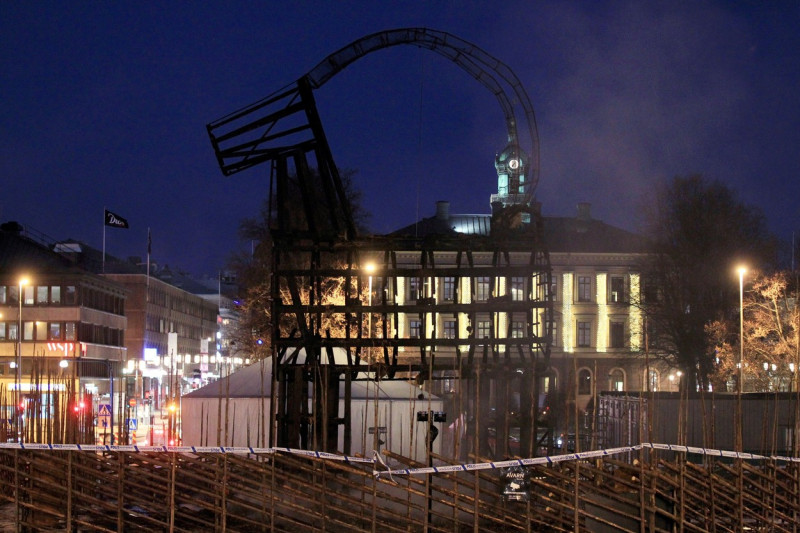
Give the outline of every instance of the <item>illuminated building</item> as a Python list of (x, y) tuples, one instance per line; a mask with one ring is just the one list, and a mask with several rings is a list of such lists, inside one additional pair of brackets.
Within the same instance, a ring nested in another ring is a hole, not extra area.
[[(127, 356), (125, 337), (127, 322), (125, 312), (127, 290), (118, 283), (93, 273), (76, 264), (72, 255), (78, 251), (78, 245), (51, 245), (14, 221), (0, 225), (0, 364), (0, 380), (8, 391), (15, 390), (18, 381), (21, 396), (47, 403), (56, 389), (63, 390), (65, 384), (52, 381), (55, 376), (75, 376), (80, 384), (79, 394), (92, 393), (97, 403), (114, 404), (109, 397), (112, 387), (109, 376), (116, 376)], [(17, 350), (19, 346), (20, 376), (16, 375)], [(20, 280), (23, 274), (29, 282), (22, 286)], [(114, 396), (119, 398), (121, 389), (116, 387)], [(20, 285), (22, 289), (21, 302), (19, 296)], [(12, 417), (3, 415), (3, 419), (8, 420)]]

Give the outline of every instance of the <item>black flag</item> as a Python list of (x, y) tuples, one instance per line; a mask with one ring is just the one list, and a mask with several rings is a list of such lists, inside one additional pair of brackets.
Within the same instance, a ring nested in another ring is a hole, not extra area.
[(105, 225), (108, 226), (126, 229), (128, 229), (129, 225), (126, 219), (106, 209), (105, 212)]

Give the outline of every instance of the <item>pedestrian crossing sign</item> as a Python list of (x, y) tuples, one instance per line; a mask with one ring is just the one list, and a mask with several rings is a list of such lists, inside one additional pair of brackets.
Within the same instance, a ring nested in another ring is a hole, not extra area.
[(111, 408), (110, 404), (100, 404), (98, 410), (98, 416), (102, 417), (105, 416), (111, 416)]

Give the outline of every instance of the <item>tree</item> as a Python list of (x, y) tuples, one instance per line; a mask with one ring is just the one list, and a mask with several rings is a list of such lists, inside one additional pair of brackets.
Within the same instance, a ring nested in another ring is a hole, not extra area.
[(642, 303), (648, 328), (648, 341), (655, 355), (682, 370), (687, 379), (684, 384), (692, 390), (697, 386), (707, 390), (712, 376), (716, 376), (715, 337), (709, 328), (716, 320), (725, 323), (730, 319), (731, 312), (738, 309), (738, 285), (735, 275), (735, 266), (744, 263), (751, 268), (769, 264), (774, 255), (774, 239), (767, 231), (764, 218), (760, 211), (741, 202), (733, 191), (719, 181), (709, 181), (698, 175), (677, 177), (659, 187), (645, 214), (647, 222), (646, 231), (650, 248), (642, 268), (645, 286), (645, 297)]
[[(747, 276), (752, 280), (743, 298), (744, 372), (745, 384), (749, 390), (770, 391), (797, 388), (796, 380), (800, 369), (800, 310), (797, 305), (797, 281), (790, 272), (781, 271), (770, 274), (754, 272)], [(717, 350), (717, 381), (730, 381), (737, 375), (740, 353), (739, 322), (735, 320), (716, 321), (708, 327)]]
[[(252, 243), (249, 251), (238, 253), (230, 259), (230, 267), (237, 273), (240, 289), (240, 319), (238, 331), (234, 333), (234, 343), (259, 358), (271, 354), (272, 322), (271, 312), (272, 294), (272, 275), (273, 245), (271, 229), (275, 220), (276, 206), (267, 199), (256, 216), (244, 218), (240, 224), (239, 235), (242, 240)], [(361, 193), (354, 184), (355, 171), (339, 171), (342, 182), (357, 228), (361, 231), (365, 231), (369, 215), (363, 207)], [(333, 303), (340, 304), (344, 302), (344, 279), (330, 278), (325, 280), (322, 290), (322, 304)], [(301, 226), (304, 210), (299, 187), (291, 186), (288, 192), (291, 215), (297, 218), (297, 223)], [(340, 319), (329, 318), (322, 328), (341, 332), (347, 325)], [(300, 258), (284, 257), (284, 261), (293, 261), (295, 269), (307, 267)], [(290, 300), (288, 286), (280, 288), (281, 297), (285, 303)], [(286, 321), (279, 326), (287, 334), (294, 325)], [(301, 289), (301, 297), (306, 297), (308, 287)], [(322, 198), (316, 198), (312, 203), (322, 202)], [(296, 181), (292, 179), (292, 185), (296, 185)], [(321, 188), (311, 188), (318, 192)]]

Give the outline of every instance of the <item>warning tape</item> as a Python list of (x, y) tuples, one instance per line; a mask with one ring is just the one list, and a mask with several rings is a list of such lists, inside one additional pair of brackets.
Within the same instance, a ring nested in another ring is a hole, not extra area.
[(0, 443), (0, 449), (41, 450), (74, 451), (101, 452), (129, 452), (133, 453), (146, 452), (192, 453), (199, 454), (212, 453), (253, 455), (268, 454), (279, 452), (323, 459), (355, 463), (373, 463), (375, 460), (362, 457), (348, 456), (332, 453), (282, 447), (274, 447), (262, 448), (256, 447), (162, 446), (114, 445), (52, 444), (27, 443)]
[(209, 454), (213, 453), (251, 455), (259, 455), (277, 453), (286, 453), (320, 459), (353, 463), (367, 463), (384, 467), (384, 470), (372, 470), (375, 476), (431, 474), (500, 469), (516, 466), (522, 467), (612, 456), (647, 449), (704, 455), (736, 459), (765, 460), (800, 463), (800, 457), (792, 457), (772, 455), (768, 456), (764, 455), (707, 448), (655, 443), (643, 443), (637, 445), (550, 456), (479, 463), (468, 463), (407, 469), (391, 469), (380, 455), (374, 451), (373, 458), (349, 456), (326, 452), (280, 447), (265, 447), (169, 446), (105, 445), (18, 443), (0, 443), (0, 449), (75, 451), (98, 452), (119, 452), (138, 453), (155, 452)]
[[(785, 462), (800, 462), (800, 458), (796, 457), (776, 456), (768, 456), (749, 453), (676, 445), (652, 443), (643, 443), (638, 445), (551, 456), (547, 456), (525, 459), (516, 459), (497, 462), (469, 463), (408, 469), (385, 470), (373, 472), (376, 477), (383, 475), (406, 475), (431, 474), (498, 469), (508, 468), (514, 466), (530, 466), (596, 458), (632, 452), (647, 448), (657, 450), (706, 455), (730, 458), (754, 460), (773, 460)], [(385, 467), (385, 462), (381, 462)]]

